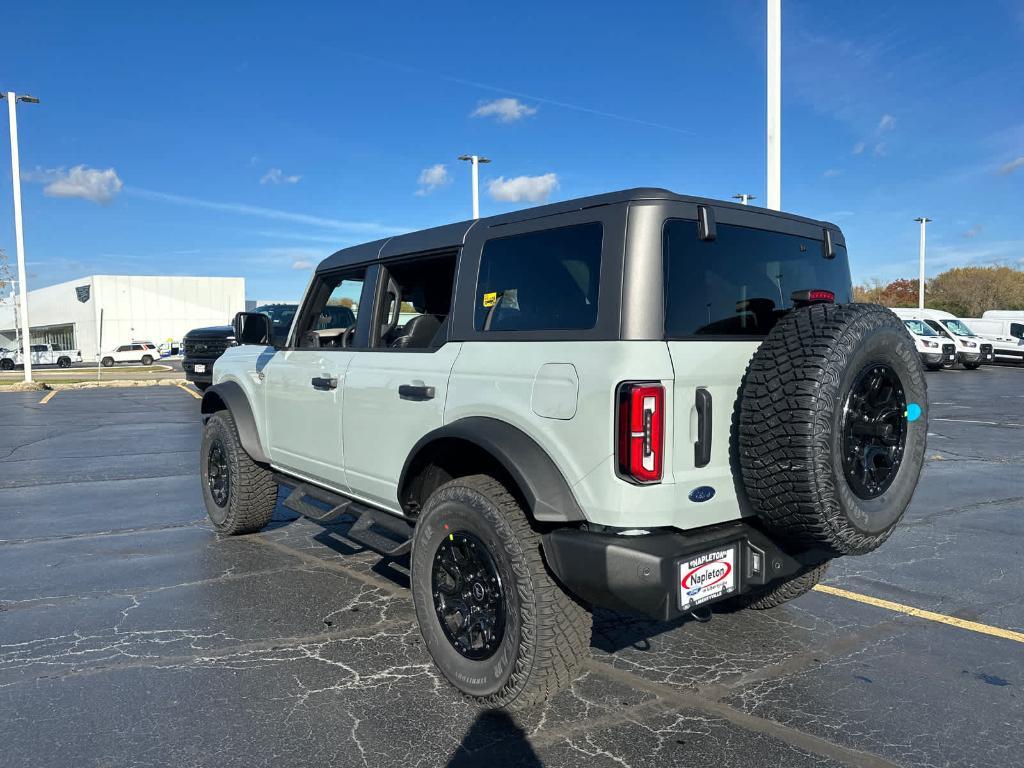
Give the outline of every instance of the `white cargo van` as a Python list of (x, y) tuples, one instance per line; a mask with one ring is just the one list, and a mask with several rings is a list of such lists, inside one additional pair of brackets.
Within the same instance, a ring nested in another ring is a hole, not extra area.
[(956, 347), (954, 343), (941, 335), (923, 320), (917, 319), (907, 319), (903, 321), (919, 353), (923, 365), (930, 370), (939, 370), (946, 366), (953, 366), (956, 362)]
[(968, 325), (954, 315), (941, 310), (909, 308), (897, 308), (892, 310), (903, 320), (913, 319), (922, 320), (937, 332), (953, 341), (956, 346), (957, 361), (967, 369), (977, 369), (980, 365), (993, 363), (994, 359), (992, 343), (979, 337)]
[(1007, 361), (1024, 362), (1024, 311), (989, 310), (983, 313), (982, 318), (963, 318), (973, 331), (983, 338), (992, 342), (995, 357)]

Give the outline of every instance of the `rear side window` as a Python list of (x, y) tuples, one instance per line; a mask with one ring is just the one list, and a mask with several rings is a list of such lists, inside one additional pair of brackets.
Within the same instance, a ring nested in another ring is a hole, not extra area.
[(597, 318), (603, 227), (598, 221), (584, 224), (494, 239), (487, 242), (483, 250), (475, 300), (474, 327), (479, 331), (589, 330), (595, 326)]
[(765, 336), (784, 313), (793, 307), (792, 294), (797, 291), (822, 288), (834, 292), (836, 303), (850, 303), (852, 291), (846, 248), (837, 244), (835, 258), (825, 259), (823, 243), (815, 239), (733, 225), (717, 225), (717, 239), (708, 242), (698, 239), (697, 222), (687, 220), (671, 220), (666, 223), (664, 234), (664, 255), (666, 290), (666, 333), (668, 338), (684, 338), (696, 336)]

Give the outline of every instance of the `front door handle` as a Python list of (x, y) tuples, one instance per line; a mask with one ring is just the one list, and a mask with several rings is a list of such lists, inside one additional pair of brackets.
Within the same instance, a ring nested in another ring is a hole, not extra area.
[(398, 387), (399, 397), (404, 400), (410, 400), (421, 401), (433, 399), (435, 395), (435, 388), (432, 386), (427, 386), (420, 384), (403, 384)]
[(314, 389), (327, 391), (337, 389), (338, 383), (338, 379), (333, 377), (313, 377), (311, 383)]

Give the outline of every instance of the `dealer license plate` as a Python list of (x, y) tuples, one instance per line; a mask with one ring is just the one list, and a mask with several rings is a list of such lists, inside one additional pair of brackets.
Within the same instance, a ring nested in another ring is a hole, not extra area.
[(204, 364), (196, 364), (194, 367), (194, 371), (197, 373), (205, 373), (206, 371), (206, 365)]
[(688, 557), (679, 563), (680, 595), (680, 609), (686, 610), (736, 593), (736, 545), (730, 545)]

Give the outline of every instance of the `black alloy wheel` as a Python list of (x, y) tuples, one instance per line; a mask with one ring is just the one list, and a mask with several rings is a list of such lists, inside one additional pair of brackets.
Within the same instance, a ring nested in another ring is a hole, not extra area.
[(479, 661), (490, 657), (496, 652), (504, 635), (506, 608), (501, 579), (494, 558), (480, 539), (466, 531), (454, 531), (442, 540), (433, 558), (431, 581), (434, 607), (445, 636), (458, 653), (466, 658)]
[(226, 507), (230, 496), (230, 478), (228, 462), (225, 448), (220, 440), (216, 439), (210, 445), (207, 457), (207, 483), (212, 499), (218, 507)]
[(904, 454), (907, 434), (907, 403), (903, 385), (894, 368), (884, 364), (873, 364), (864, 368), (857, 376), (845, 401), (841, 431), (842, 437), (842, 462), (845, 475), (852, 491), (861, 499), (873, 499), (884, 493), (892, 484), (898, 472)]

